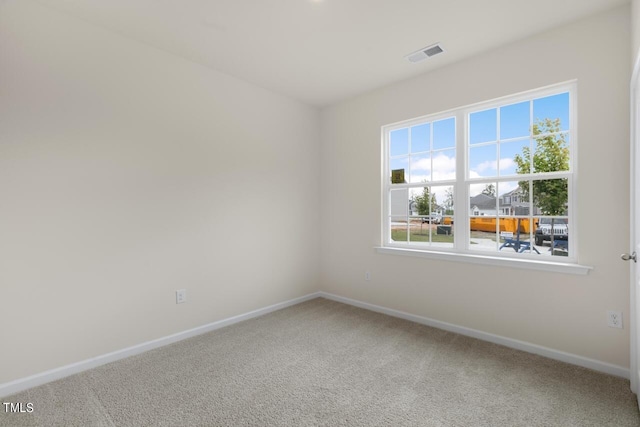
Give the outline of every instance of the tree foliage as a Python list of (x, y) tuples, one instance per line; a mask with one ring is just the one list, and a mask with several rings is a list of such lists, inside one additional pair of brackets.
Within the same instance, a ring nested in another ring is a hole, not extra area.
[(428, 215), (432, 212), (436, 211), (437, 209), (436, 195), (430, 193), (429, 187), (424, 187), (422, 194), (418, 195), (414, 197), (414, 201), (416, 204), (417, 210), (419, 215)]
[[(532, 157), (529, 147), (524, 147), (521, 155), (517, 155), (513, 158), (517, 166), (516, 173), (522, 174), (564, 171), (569, 169), (569, 149), (565, 134), (556, 132), (561, 131), (560, 119), (546, 119), (536, 121), (533, 126), (533, 133), (536, 145)], [(566, 179), (549, 179), (547, 180), (536, 180), (532, 181), (533, 193), (533, 202), (541, 210), (543, 215), (564, 215), (566, 211), (566, 205), (568, 198), (568, 183)], [(529, 181), (518, 182), (526, 198), (529, 199)]]
[(450, 187), (445, 190), (445, 199), (443, 203), (443, 204), (445, 208), (445, 215), (453, 215), (454, 213), (453, 207), (454, 205), (454, 200), (453, 191)]
[(487, 184), (481, 193), (486, 195), (495, 197), (496, 195), (496, 189), (494, 184)]

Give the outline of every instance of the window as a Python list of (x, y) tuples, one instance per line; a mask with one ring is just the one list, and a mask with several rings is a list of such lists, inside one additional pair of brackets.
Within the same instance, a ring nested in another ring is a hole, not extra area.
[(561, 262), (576, 262), (573, 193), (575, 181), (575, 81), (383, 127), (384, 152), (383, 189), (383, 247), (416, 249), (428, 252), (447, 252), (477, 254)]

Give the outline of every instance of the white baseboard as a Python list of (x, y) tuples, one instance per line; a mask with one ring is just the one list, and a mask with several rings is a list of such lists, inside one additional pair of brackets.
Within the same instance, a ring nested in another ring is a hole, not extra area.
[(308, 295), (283, 302), (198, 327), (150, 341), (85, 360), (50, 370), (6, 383), (0, 384), (0, 397), (4, 397), (78, 373), (112, 362), (170, 344), (246, 320), (267, 314), (320, 296), (319, 291)]
[(630, 370), (624, 367), (549, 348), (526, 342), (444, 322), (372, 304), (348, 298), (325, 292), (319, 292), (319, 296), (328, 299), (407, 320), (417, 323), (475, 338), (534, 354), (601, 372), (627, 379), (630, 379)]
[(448, 323), (352, 299), (325, 292), (316, 292), (304, 296), (215, 322), (99, 356), (50, 370), (24, 378), (0, 384), (0, 397), (4, 397), (112, 362), (170, 344), (246, 320), (267, 314), (317, 297), (321, 297), (365, 309), (385, 314), (403, 319), (516, 349), (628, 379), (631, 371), (627, 368), (522, 341)]

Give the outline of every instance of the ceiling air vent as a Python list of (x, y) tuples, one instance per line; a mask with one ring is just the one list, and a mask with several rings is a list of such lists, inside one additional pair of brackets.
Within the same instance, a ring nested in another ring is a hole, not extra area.
[(428, 46), (410, 54), (404, 57), (413, 63), (416, 63), (444, 52), (444, 50), (438, 42), (436, 44)]

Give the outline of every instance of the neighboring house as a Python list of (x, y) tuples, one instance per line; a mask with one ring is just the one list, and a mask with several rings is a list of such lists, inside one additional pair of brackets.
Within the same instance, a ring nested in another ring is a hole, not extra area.
[(409, 203), (409, 209), (410, 215), (415, 216), (419, 215), (418, 206), (417, 202), (413, 200), (410, 200)]
[[(526, 199), (520, 187), (517, 188), (499, 197), (499, 209), (500, 215), (519, 216), (526, 216), (530, 214), (529, 209), (529, 203)], [(532, 216), (545, 215), (539, 208), (540, 207), (534, 206)]]
[[(497, 211), (501, 215), (509, 216), (522, 215), (529, 215), (529, 202), (527, 202), (520, 187), (519, 187), (499, 197), (498, 204), (496, 208), (496, 198), (490, 195), (482, 194), (477, 195), (470, 198), (470, 214), (477, 216), (495, 216)], [(533, 215), (540, 215), (541, 213), (538, 207), (534, 207)]]
[[(517, 188), (499, 197), (499, 210), (501, 215), (529, 215), (529, 202), (525, 198), (521, 188), (517, 186)], [(540, 215), (541, 213), (538, 207), (534, 207), (533, 215)]]
[(470, 198), (470, 215), (478, 216), (482, 216), (486, 215), (495, 216), (497, 212), (496, 203), (496, 198), (493, 196), (485, 194), (479, 194)]

